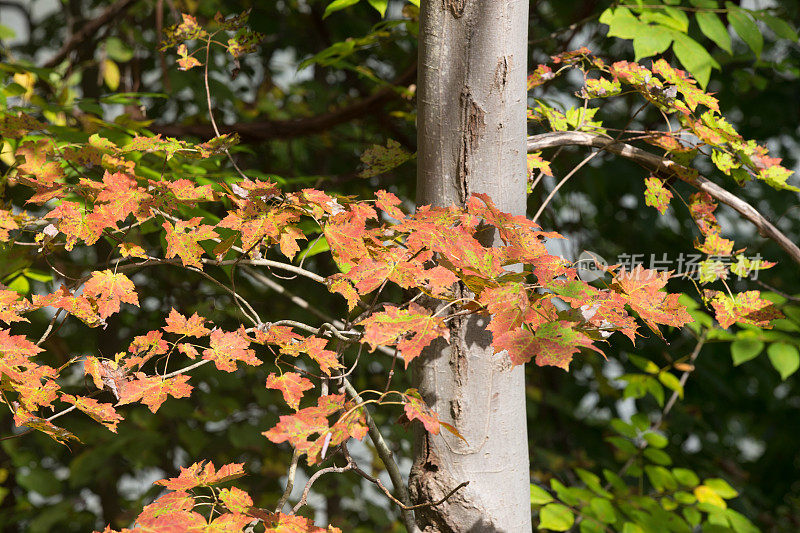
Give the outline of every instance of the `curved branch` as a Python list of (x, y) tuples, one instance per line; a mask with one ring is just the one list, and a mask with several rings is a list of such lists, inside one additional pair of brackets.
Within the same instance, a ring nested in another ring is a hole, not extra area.
[[(379, 112), (387, 103), (399, 97), (394, 85), (407, 85), (415, 80), (417, 67), (415, 62), (388, 86), (363, 99), (330, 112), (315, 116), (288, 120), (260, 120), (249, 122), (240, 122), (229, 125), (220, 125), (220, 133), (237, 133), (244, 141), (259, 142), (278, 138), (282, 139), (317, 134), (352, 120)], [(169, 137), (179, 137), (193, 136), (205, 139), (215, 137), (215, 132), (212, 124), (166, 124), (162, 125), (153, 125), (148, 128), (153, 132), (162, 134)]]
[(86, 22), (82, 28), (71, 36), (57, 52), (53, 57), (44, 63), (44, 68), (52, 68), (58, 65), (69, 53), (87, 40), (92, 38), (103, 26), (117, 18), (135, 2), (135, 0), (119, 0), (107, 8), (97, 17)]
[(554, 147), (574, 145), (600, 148), (638, 163), (664, 178), (675, 177), (708, 194), (715, 199), (733, 209), (756, 226), (759, 234), (776, 242), (796, 263), (800, 264), (800, 248), (752, 206), (745, 201), (702, 176), (691, 177), (690, 169), (672, 161), (623, 142), (616, 142), (605, 137), (585, 132), (567, 131), (569, 132), (552, 132), (528, 137), (527, 151), (531, 152)]

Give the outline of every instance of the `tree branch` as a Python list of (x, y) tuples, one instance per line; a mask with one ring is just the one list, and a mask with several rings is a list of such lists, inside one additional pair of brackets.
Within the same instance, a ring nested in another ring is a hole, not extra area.
[[(389, 102), (399, 97), (394, 85), (407, 85), (415, 80), (417, 67), (415, 62), (393, 82), (391, 86), (384, 87), (368, 97), (333, 111), (316, 116), (287, 120), (260, 120), (249, 122), (242, 122), (220, 126), (221, 133), (237, 133), (243, 140), (251, 142), (261, 142), (278, 138), (283, 139), (317, 134), (339, 125), (361, 117), (377, 113)], [(210, 124), (165, 124), (148, 127), (152, 132), (162, 134), (169, 137), (179, 137), (194, 136), (203, 139), (215, 137), (214, 127)]]
[[(404, 480), (394, 459), (393, 453), (386, 443), (381, 433), (366, 407), (363, 410), (368, 428), (368, 432), (378, 454), (385, 466), (395, 489), (404, 507), (401, 511), (404, 523), (409, 533), (419, 533), (420, 531), (416, 524), (410, 497)], [(363, 400), (349, 381), (345, 378), (341, 378), (347, 395), (358, 404), (362, 404)]]
[(600, 148), (638, 163), (662, 177), (676, 177), (711, 196), (718, 201), (732, 208), (757, 227), (759, 234), (776, 242), (796, 263), (800, 264), (800, 248), (747, 202), (702, 176), (690, 177), (689, 169), (669, 160), (623, 142), (618, 142), (590, 133), (570, 131), (566, 132), (552, 132), (528, 137), (527, 151), (531, 152), (554, 147), (573, 145)]
[(130, 7), (136, 0), (119, 0), (107, 8), (97, 17), (89, 21), (77, 32), (72, 35), (56, 53), (53, 57), (44, 63), (44, 68), (53, 68), (66, 58), (68, 54), (88, 39), (92, 38), (100, 28), (119, 17), (122, 13)]

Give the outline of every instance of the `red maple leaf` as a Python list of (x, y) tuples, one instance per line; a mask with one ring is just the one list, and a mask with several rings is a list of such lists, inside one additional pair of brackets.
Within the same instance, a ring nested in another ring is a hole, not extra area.
[(30, 308), (30, 303), (25, 299), (20, 297), (18, 292), (10, 290), (0, 289), (0, 321), (10, 324), (11, 322), (20, 321), (29, 322), (19, 313), (23, 313)]
[(328, 341), (322, 338), (313, 336), (304, 338), (299, 342), (291, 342), (281, 346), (281, 352), (296, 357), (303, 353), (308, 354), (312, 359), (318, 363), (323, 373), (330, 375), (331, 369), (337, 369), (342, 367), (342, 364), (338, 361), (336, 352), (324, 348), (327, 346)]
[(129, 347), (129, 351), (136, 357), (128, 357), (123, 361), (126, 368), (140, 367), (152, 357), (166, 353), (168, 349), (168, 344), (163, 339), (161, 331), (153, 330), (144, 335), (136, 336)]
[(14, 422), (15, 426), (20, 427), (26, 426), (33, 429), (43, 432), (58, 442), (63, 444), (67, 444), (69, 440), (74, 440), (80, 442), (79, 438), (67, 430), (63, 428), (56, 426), (51, 422), (47, 420), (34, 415), (20, 406), (16, 406), (14, 413)]
[(179, 313), (173, 308), (170, 312), (166, 320), (167, 326), (162, 328), (165, 332), (177, 334), (183, 336), (202, 337), (208, 334), (210, 330), (204, 326), (205, 319), (195, 313), (188, 319)]
[(267, 388), (281, 391), (282, 395), (289, 406), (295, 410), (299, 410), (299, 403), (305, 391), (314, 387), (312, 382), (298, 373), (292, 372), (287, 372), (279, 376), (273, 373), (268, 376), (266, 384)]
[(121, 302), (139, 306), (138, 297), (134, 285), (128, 277), (121, 273), (115, 273), (110, 270), (93, 272), (90, 280), (86, 282), (83, 293), (85, 297), (93, 299), (97, 305), (99, 316), (104, 319), (119, 311)]
[(410, 420), (418, 420), (423, 423), (426, 430), (434, 435), (438, 435), (440, 430), (440, 423), (437, 415), (427, 405), (420, 394), (417, 389), (408, 389), (403, 396), (404, 400), (404, 410), (406, 417)]
[(666, 213), (670, 200), (673, 196), (672, 192), (665, 188), (662, 180), (652, 176), (645, 179), (646, 189), (645, 195), (646, 205), (656, 208), (662, 215)]
[(228, 510), (234, 513), (247, 513), (253, 506), (253, 501), (250, 495), (246, 492), (236, 487), (221, 489), (219, 493), (219, 498)]
[(406, 367), (415, 358), (420, 355), (422, 349), (441, 336), (449, 341), (449, 330), (440, 317), (432, 316), (430, 311), (415, 303), (411, 303), (407, 309), (386, 305), (384, 311), (376, 313), (358, 323), (365, 327), (363, 342), (370, 344), (372, 352), (379, 346), (397, 345), (405, 362)]
[(208, 359), (213, 361), (218, 369), (228, 372), (234, 372), (236, 369), (236, 361), (241, 361), (254, 366), (259, 366), (262, 362), (255, 356), (255, 352), (249, 348), (250, 342), (245, 333), (241, 330), (233, 332), (226, 332), (218, 329), (211, 332), (210, 337), (210, 349), (203, 350), (203, 359)]
[(74, 405), (81, 411), (85, 413), (95, 420), (99, 422), (113, 432), (116, 433), (118, 423), (124, 418), (118, 414), (112, 405), (107, 403), (101, 403), (91, 398), (80, 396), (75, 396), (66, 394), (62, 394), (60, 398), (63, 401)]
[(243, 463), (232, 463), (224, 465), (217, 471), (211, 462), (200, 461), (195, 463), (188, 467), (181, 467), (179, 476), (175, 478), (163, 479), (155, 482), (155, 484), (161, 485), (169, 489), (179, 491), (184, 491), (192, 489), (196, 487), (205, 487), (214, 485), (244, 476)]
[[(271, 429), (262, 433), (271, 441), (277, 443), (288, 441), (298, 452), (308, 454), (307, 461), (310, 466), (316, 463), (323, 448), (327, 446), (336, 446), (351, 436), (362, 439), (366, 432), (366, 427), (359, 409), (353, 409), (332, 426), (328, 423), (327, 417), (346, 407), (344, 394), (320, 396), (316, 406), (301, 409), (292, 415), (282, 415), (277, 425)], [(318, 435), (317, 439), (309, 440), (312, 435)]]
[(619, 289), (628, 305), (636, 312), (652, 331), (661, 337), (657, 324), (662, 324), (676, 327), (680, 327), (692, 320), (685, 307), (678, 303), (679, 294), (668, 294), (662, 290), (670, 276), (670, 272), (660, 272), (644, 269), (641, 265), (637, 265), (631, 272), (623, 271), (617, 274), (614, 285)]
[(711, 305), (715, 311), (717, 320), (723, 328), (727, 328), (737, 322), (754, 325), (763, 328), (770, 329), (772, 320), (781, 318), (785, 316), (776, 308), (772, 302), (761, 298), (760, 291), (748, 291), (736, 294), (732, 297), (721, 291), (706, 290), (703, 295), (711, 300)]
[(200, 258), (204, 252), (203, 248), (197, 243), (201, 241), (213, 239), (219, 236), (210, 225), (200, 224), (201, 217), (196, 217), (186, 221), (177, 221), (174, 227), (170, 222), (165, 221), (162, 225), (166, 231), (167, 248), (166, 255), (168, 259), (176, 256), (180, 257), (184, 266), (191, 266), (202, 268)]
[(189, 379), (189, 375), (179, 375), (166, 379), (159, 376), (148, 376), (141, 372), (135, 372), (132, 380), (121, 382), (119, 389), (119, 399), (117, 405), (123, 405), (139, 401), (147, 406), (154, 414), (169, 396), (180, 398), (188, 397), (193, 387), (187, 383)]

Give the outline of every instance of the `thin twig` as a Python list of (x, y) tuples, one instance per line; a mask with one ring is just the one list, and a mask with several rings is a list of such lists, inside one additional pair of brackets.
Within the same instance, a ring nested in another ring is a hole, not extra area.
[[(363, 411), (369, 434), (378, 455), (382, 461), (389, 475), (395, 490), (398, 494), (400, 502), (406, 507), (411, 507), (411, 499), (398, 466), (394, 459), (394, 454), (388, 446), (366, 406)], [(403, 508), (402, 513), (402, 518), (409, 533), (419, 533), (420, 531), (416, 523), (412, 510)], [(348, 396), (359, 405), (365, 403), (356, 390), (346, 378), (340, 378)]]
[(316, 472), (310, 477), (305, 486), (301, 498), (291, 511), (290, 514), (294, 514), (306, 504), (308, 495), (313, 484), (318, 478), (327, 473), (341, 473), (352, 470), (353, 466), (351, 462), (343, 467), (337, 467), (333, 466), (324, 468)]
[(292, 457), (289, 469), (287, 473), (287, 482), (286, 487), (281, 497), (276, 506), (275, 511), (276, 513), (281, 511), (288, 500), (291, 494), (294, 484), (298, 462), (301, 455), (295, 447)]

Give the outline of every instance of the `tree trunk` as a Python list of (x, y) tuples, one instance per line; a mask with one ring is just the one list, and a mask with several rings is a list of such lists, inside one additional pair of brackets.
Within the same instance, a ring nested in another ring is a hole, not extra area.
[[(417, 205), (463, 205), (471, 193), (487, 193), (502, 211), (525, 215), (526, 198), (526, 91), (528, 0), (425, 0), (421, 2), (418, 93), (418, 156)], [(416, 361), (414, 381), (425, 399), (443, 421), (453, 424), (466, 439), (465, 443), (447, 432), (433, 437), (420, 429), (415, 439), (415, 459), (410, 478), (410, 492), (417, 503), (438, 501), (463, 480), (471, 483), (437, 507), (424, 507), (416, 510), (417, 522), (426, 533), (451, 532), (530, 532), (529, 473), (523, 366), (512, 368), (506, 354), (494, 355), (485, 318), (475, 317), (452, 323), (451, 344), (435, 343)]]

